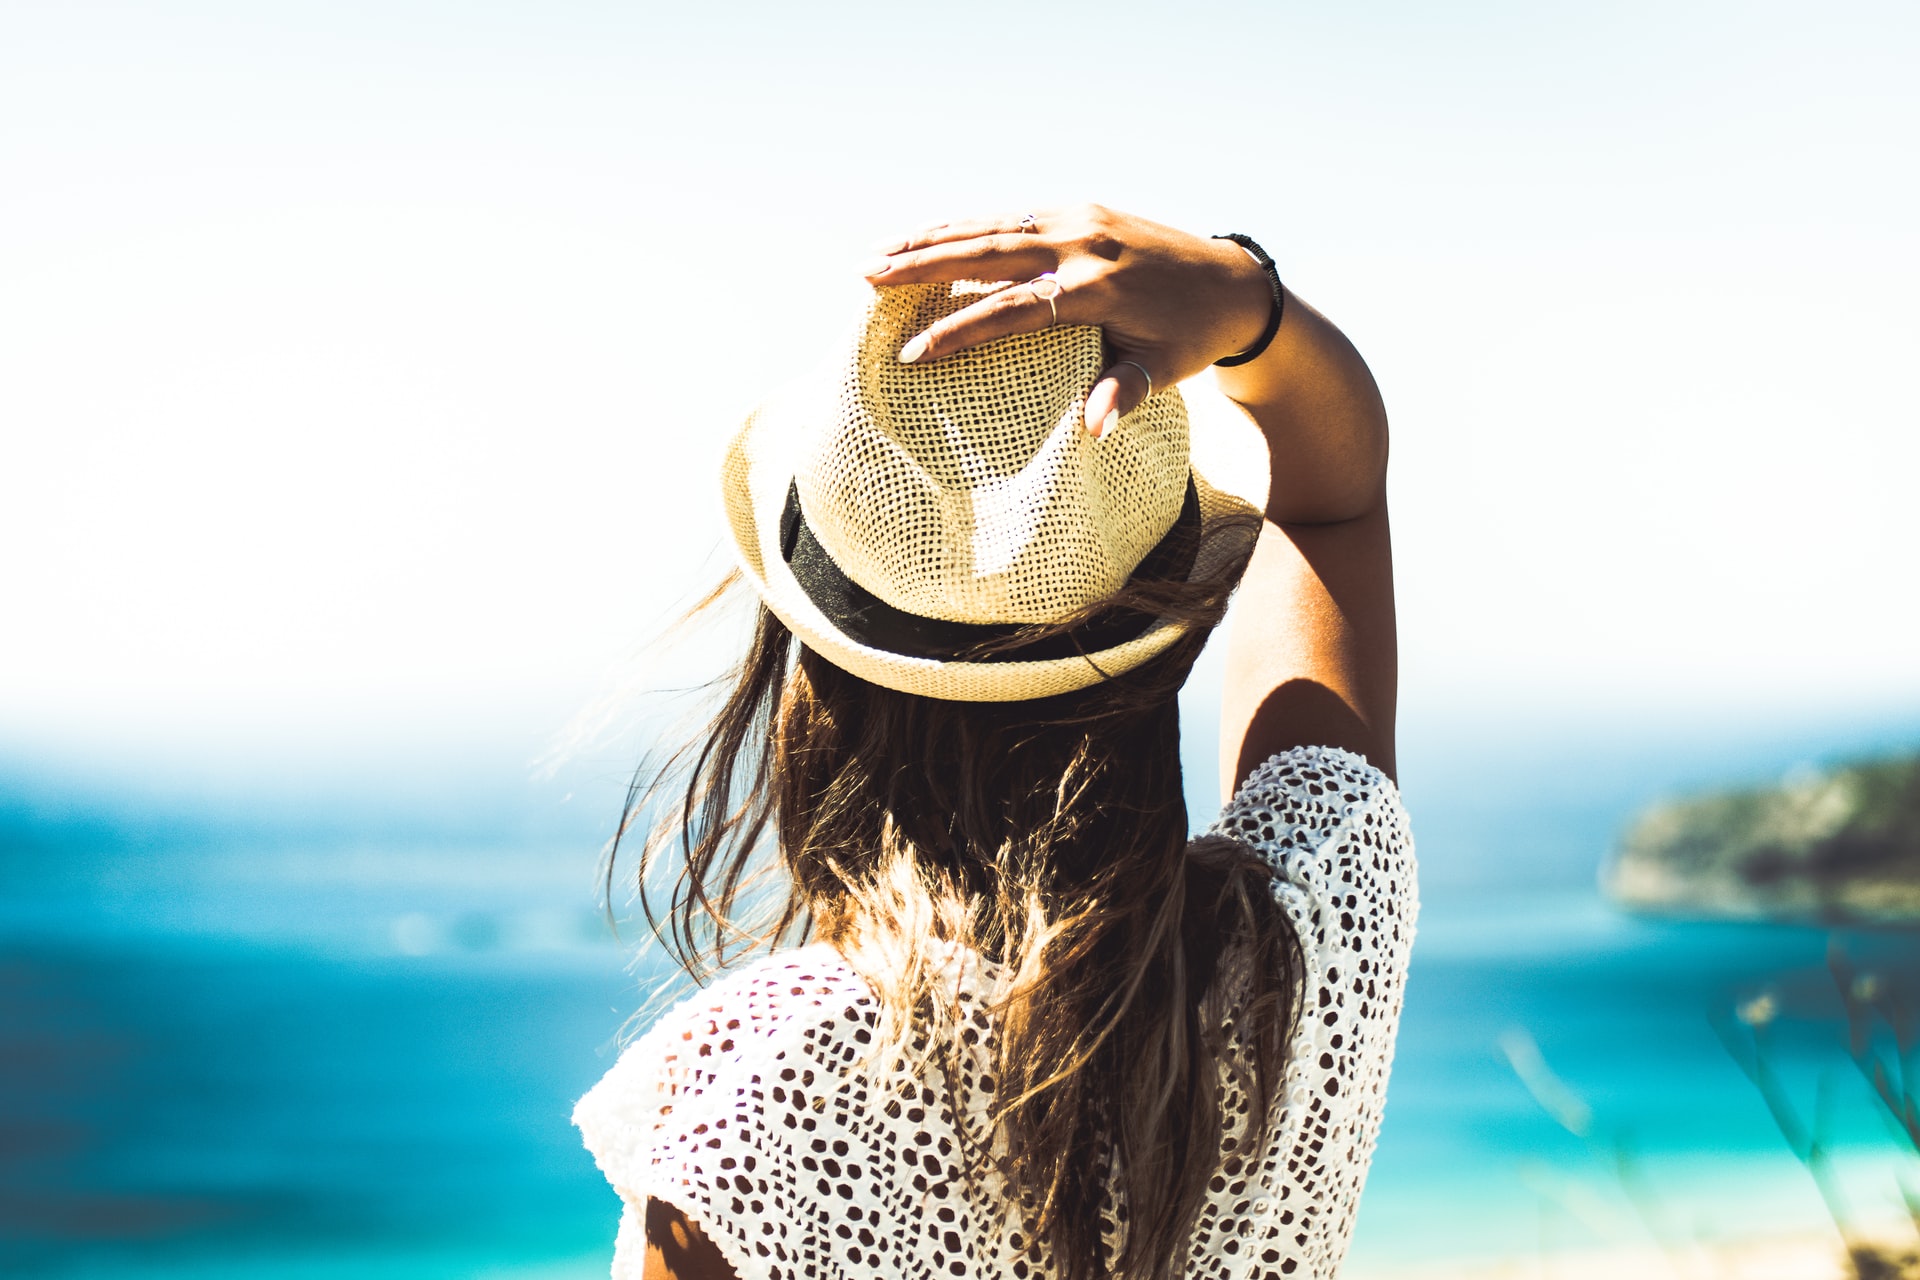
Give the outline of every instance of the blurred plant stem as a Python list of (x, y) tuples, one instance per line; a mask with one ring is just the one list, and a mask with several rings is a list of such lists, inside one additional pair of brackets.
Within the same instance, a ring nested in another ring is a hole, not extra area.
[[(1873, 974), (1856, 970), (1837, 938), (1828, 947), (1828, 966), (1846, 1014), (1848, 1055), (1878, 1101), (1896, 1137), (1911, 1152), (1920, 1153), (1920, 1109), (1913, 1086), (1915, 1049), (1920, 1042), (1920, 1021), (1907, 994)], [(1902, 1252), (1849, 1239), (1849, 1253), (1857, 1280), (1913, 1280), (1920, 1275), (1920, 1253), (1910, 1249)], [(1907, 1178), (1895, 1173), (1895, 1183), (1910, 1220), (1920, 1234), (1920, 1196)], [(1876, 1024), (1885, 1027), (1886, 1036), (1876, 1035)]]
[(1831, 1088), (1829, 1078), (1823, 1075), (1817, 1088), (1814, 1126), (1804, 1123), (1772, 1064), (1766, 1041), (1775, 1015), (1770, 1000), (1762, 999), (1743, 1005), (1733, 1017), (1716, 1017), (1711, 1021), (1731, 1057), (1760, 1094), (1779, 1133), (1798, 1162), (1808, 1172), (1835, 1227), (1850, 1251), (1857, 1239), (1848, 1207), (1833, 1169), (1830, 1154), (1822, 1138), (1825, 1117), (1830, 1113)]
[[(1761, 1097), (1782, 1140), (1810, 1178), (1844, 1247), (1850, 1280), (1920, 1280), (1920, 1251), (1867, 1239), (1845, 1196), (1829, 1144), (1838, 1095), (1834, 1075), (1823, 1071), (1816, 1084), (1811, 1122), (1803, 1117), (1776, 1065), (1772, 1037), (1781, 1006), (1768, 990), (1709, 1020), (1731, 1057)], [(1889, 1137), (1906, 1155), (1920, 1155), (1920, 1098), (1916, 1098), (1916, 1055), (1920, 1053), (1920, 1018), (1909, 995), (1873, 973), (1859, 971), (1836, 939), (1829, 943), (1827, 963), (1846, 1016), (1846, 1056), (1867, 1084), (1889, 1124)], [(1624, 1127), (1601, 1130), (1591, 1106), (1550, 1068), (1532, 1035), (1516, 1028), (1502, 1035), (1499, 1045), (1516, 1075), (1542, 1109), (1607, 1167), (1640, 1223), (1663, 1252), (1676, 1276), (1690, 1273), (1685, 1248), (1704, 1249), (1703, 1243), (1673, 1229), (1667, 1209)], [(1920, 1234), (1920, 1189), (1897, 1171), (1893, 1179), (1915, 1232)]]
[(1551, 1069), (1531, 1034), (1517, 1027), (1502, 1034), (1498, 1042), (1512, 1069), (1536, 1102), (1568, 1133), (1582, 1141), (1600, 1164), (1608, 1169), (1634, 1214), (1665, 1257), (1676, 1277), (1691, 1274), (1680, 1237), (1670, 1224), (1627, 1130), (1615, 1129), (1602, 1136), (1596, 1132), (1594, 1112), (1589, 1104)]
[[(1849, 1055), (1909, 1147), (1920, 1154), (1920, 1110), (1912, 1087), (1917, 1035), (1912, 1005), (1902, 993), (1872, 974), (1857, 971), (1836, 939), (1829, 944), (1828, 965), (1847, 1015)], [(1880, 1055), (1875, 1030), (1876, 1021), (1883, 1023), (1891, 1036), (1893, 1051), (1889, 1058)], [(1903, 1182), (1902, 1195), (1911, 1209), (1915, 1201)]]
[[(1832, 1222), (1843, 1241), (1854, 1280), (1920, 1280), (1920, 1252), (1899, 1249), (1864, 1238), (1844, 1198), (1825, 1139), (1833, 1098), (1832, 1079), (1823, 1073), (1817, 1087), (1813, 1125), (1803, 1123), (1772, 1062), (1767, 1041), (1778, 1009), (1770, 993), (1738, 1005), (1732, 1016), (1713, 1019), (1713, 1025), (1733, 1059), (1760, 1094), (1781, 1137), (1814, 1182)], [(1911, 1004), (1902, 993), (1872, 974), (1856, 970), (1837, 938), (1828, 946), (1828, 965), (1846, 1018), (1846, 1053), (1890, 1121), (1895, 1141), (1909, 1153), (1920, 1153), (1920, 1110), (1913, 1091), (1916, 1024)], [(1909, 1219), (1920, 1233), (1920, 1196), (1898, 1172), (1893, 1177)]]

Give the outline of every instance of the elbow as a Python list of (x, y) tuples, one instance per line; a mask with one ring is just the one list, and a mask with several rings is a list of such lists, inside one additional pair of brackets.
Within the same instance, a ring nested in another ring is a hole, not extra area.
[(1356, 416), (1362, 419), (1340, 433), (1342, 444), (1336, 457), (1317, 467), (1289, 467), (1284, 457), (1274, 457), (1267, 517), (1278, 525), (1321, 525), (1338, 524), (1383, 512), (1386, 508), (1389, 441), (1386, 418), (1376, 399), (1370, 411)]

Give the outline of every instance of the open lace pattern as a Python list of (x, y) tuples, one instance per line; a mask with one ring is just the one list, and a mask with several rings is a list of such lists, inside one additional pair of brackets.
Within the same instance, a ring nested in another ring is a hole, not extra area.
[[(869, 1063), (875, 1008), (865, 982), (823, 943), (776, 954), (741, 968), (668, 1011), (579, 1103), (574, 1118), (600, 1167), (625, 1202), (612, 1270), (614, 1280), (640, 1280), (648, 1198), (671, 1202), (710, 1238), (743, 1280), (871, 1280), (875, 1275), (930, 1280), (987, 1275), (1048, 1280), (1053, 1270), (1043, 1243), (1026, 1235), (992, 1174), (970, 1180), (962, 1172), (962, 1144), (991, 1102), (991, 1019), (977, 1008), (962, 1024), (976, 1068), (961, 1083), (968, 1114), (955, 1117), (940, 1069), (914, 1046), (882, 1070)], [(1253, 1159), (1223, 1139), (1219, 1168), (1193, 1231), (1185, 1275), (1202, 1280), (1332, 1276), (1344, 1254), (1380, 1124), (1417, 907), (1413, 850), (1404, 811), (1392, 782), (1356, 754), (1310, 746), (1274, 756), (1248, 777), (1213, 828), (1262, 852), (1277, 868), (1276, 896), (1299, 932), (1304, 960), (1300, 1024), (1263, 1151)], [(1249, 1103), (1222, 1063), (1223, 1098), (1234, 1133)], [(1112, 1205), (1103, 1216), (1110, 1258), (1115, 1257), (1125, 1211)], [(977, 976), (961, 970), (961, 998)]]

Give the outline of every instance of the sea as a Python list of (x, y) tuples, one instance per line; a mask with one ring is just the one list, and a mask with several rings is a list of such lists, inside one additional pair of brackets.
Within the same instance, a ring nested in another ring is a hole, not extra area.
[[(372, 800), (345, 785), (219, 789), (149, 785), (0, 753), (0, 1276), (203, 1280), (232, 1277), (588, 1277), (606, 1274), (619, 1207), (569, 1124), (569, 1111), (673, 984), (619, 889), (603, 903), (599, 851), (620, 801), (617, 769), (571, 783), (529, 778), (524, 743), (506, 742), (493, 766), (424, 776), (411, 797), (404, 764), (391, 766)], [(1920, 1180), (1912, 1142), (1873, 1090), (1869, 1061), (1878, 1057), (1897, 1096), (1917, 1038), (1920, 933), (1635, 918), (1606, 904), (1594, 885), (1605, 853), (1644, 804), (1707, 787), (1769, 782), (1798, 769), (1920, 745), (1920, 709), (1901, 713), (1653, 719), (1534, 716), (1521, 726), (1460, 714), (1408, 715), (1399, 767), (1422, 861), (1423, 907), (1385, 1120), (1353, 1241), (1348, 1274), (1651, 1243), (1680, 1255), (1704, 1242), (1868, 1223), (1900, 1230)], [(1883, 1019), (1851, 1038), (1842, 991)], [(1195, 808), (1214, 782), (1195, 751)]]

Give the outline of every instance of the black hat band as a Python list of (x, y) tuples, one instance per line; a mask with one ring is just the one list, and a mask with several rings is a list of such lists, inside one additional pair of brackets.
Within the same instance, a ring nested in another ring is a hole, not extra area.
[[(1154, 614), (1120, 607), (1067, 631), (1046, 635), (1017, 646), (978, 653), (983, 646), (1003, 644), (1031, 630), (1033, 624), (975, 624), (923, 617), (897, 609), (850, 579), (819, 544), (803, 516), (796, 482), (790, 486), (781, 520), (781, 551), (803, 591), (843, 635), (861, 645), (907, 657), (945, 661), (1024, 662), (1088, 656), (1121, 645), (1146, 633), (1157, 619)], [(1199, 546), (1202, 524), (1197, 491), (1190, 473), (1180, 514), (1169, 530), (1135, 568), (1132, 581), (1187, 581)]]

